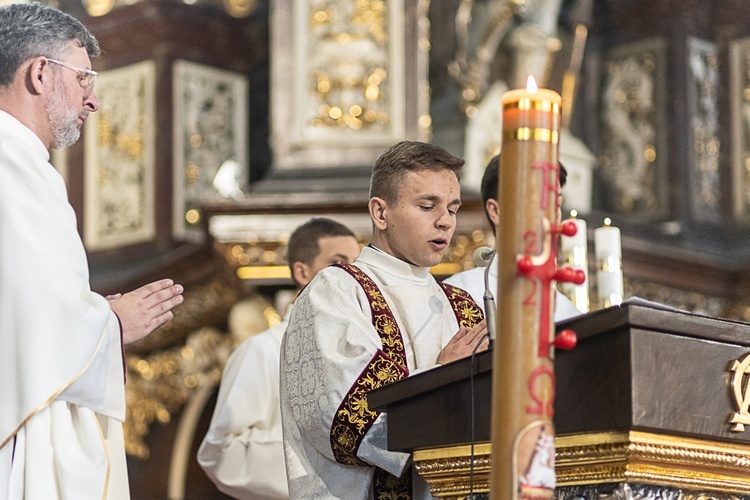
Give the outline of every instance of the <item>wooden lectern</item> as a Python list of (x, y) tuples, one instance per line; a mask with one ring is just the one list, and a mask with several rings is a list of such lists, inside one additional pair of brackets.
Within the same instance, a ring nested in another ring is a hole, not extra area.
[[(559, 323), (558, 330), (568, 328), (577, 332), (579, 343), (572, 351), (556, 353), (555, 368), (557, 391), (555, 404), (557, 499), (658, 498), (688, 498), (735, 499), (750, 495), (750, 341), (750, 324), (691, 314), (636, 300)], [(490, 415), (492, 405), (506, 402), (491, 402), (492, 351), (487, 351), (410, 377), (367, 394), (370, 407), (387, 413), (389, 450), (412, 451), (415, 468), (430, 485), (433, 495), (442, 498), (464, 499), (469, 493), (488, 493), (490, 466)]]

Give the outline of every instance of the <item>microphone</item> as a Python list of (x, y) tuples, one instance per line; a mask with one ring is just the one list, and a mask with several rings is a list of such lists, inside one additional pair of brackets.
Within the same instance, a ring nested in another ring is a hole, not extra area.
[(485, 246), (480, 246), (473, 251), (472, 260), (476, 267), (488, 267), (494, 257), (495, 253), (495, 249)]
[(496, 335), (496, 306), (494, 296), (490, 290), (489, 281), (489, 275), (490, 265), (496, 254), (496, 250), (485, 246), (481, 246), (474, 251), (472, 257), (474, 264), (478, 267), (484, 267), (484, 291), (483, 300), (485, 312), (486, 323), (489, 335), (489, 344), (492, 348)]

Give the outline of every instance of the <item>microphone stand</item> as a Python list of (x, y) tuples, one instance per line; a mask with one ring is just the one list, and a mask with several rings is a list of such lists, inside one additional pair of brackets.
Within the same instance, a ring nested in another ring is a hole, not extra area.
[(492, 252), (492, 255), (484, 271), (484, 283), (485, 289), (483, 299), (487, 329), (489, 334), (489, 348), (493, 347), (496, 335), (496, 305), (494, 296), (490, 290), (489, 283), (489, 272), (492, 262), (496, 256), (496, 252)]

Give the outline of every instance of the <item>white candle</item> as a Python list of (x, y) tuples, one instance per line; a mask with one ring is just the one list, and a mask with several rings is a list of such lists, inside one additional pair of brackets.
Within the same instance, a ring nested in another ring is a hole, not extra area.
[(560, 239), (561, 256), (560, 265), (566, 265), (584, 272), (585, 278), (584, 284), (576, 285), (572, 283), (558, 283), (559, 290), (570, 299), (578, 310), (582, 312), (588, 312), (590, 306), (588, 288), (589, 284), (588, 277), (588, 252), (587, 225), (585, 220), (577, 219), (577, 211), (572, 210), (570, 219), (564, 222), (573, 222), (576, 226), (577, 230), (575, 235), (569, 237), (563, 235)]
[(621, 236), (620, 229), (611, 225), (610, 219), (606, 218), (604, 222), (604, 226), (594, 229), (594, 235), (595, 253), (597, 260), (604, 259), (611, 256), (620, 259), (621, 257)]
[(597, 281), (598, 295), (603, 306), (607, 307), (621, 304), (623, 296), (623, 277), (622, 272), (608, 272), (600, 270), (597, 273)]
[(581, 248), (585, 254), (587, 247), (587, 225), (585, 220), (575, 218), (575, 210), (571, 214), (573, 217), (564, 222), (573, 222), (576, 226), (577, 230), (575, 235), (569, 237), (565, 236), (561, 236), (561, 255), (565, 261), (565, 263), (573, 264), (576, 259), (581, 253)]
[(595, 251), (597, 267), (597, 293), (602, 306), (607, 307), (620, 304), (624, 294), (621, 261), (622, 256), (621, 243), (621, 234), (619, 228), (611, 226), (611, 219), (605, 218), (604, 226), (594, 229), (594, 235)]

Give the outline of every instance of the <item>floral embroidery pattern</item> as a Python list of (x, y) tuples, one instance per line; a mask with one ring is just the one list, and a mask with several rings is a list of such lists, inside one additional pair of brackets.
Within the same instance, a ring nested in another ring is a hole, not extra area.
[(334, 456), (338, 462), (353, 465), (367, 465), (357, 457), (358, 448), (366, 433), (378, 417), (378, 413), (369, 409), (366, 394), (370, 390), (383, 386), (408, 376), (405, 349), (400, 329), (390, 308), (378, 287), (369, 276), (353, 265), (337, 264), (336, 266), (348, 272), (364, 289), (370, 305), (373, 324), (381, 340), (382, 350), (378, 350), (347, 393), (337, 411), (331, 430), (330, 440)]
[(352, 265), (344, 264), (337, 264), (336, 266), (346, 271), (361, 285), (367, 296), (370, 303), (373, 324), (381, 340), (384, 352), (395, 362), (405, 367), (407, 366), (405, 348), (399, 327), (394, 316), (381, 291), (372, 279), (358, 268)]
[(369, 409), (366, 394), (370, 390), (386, 385), (407, 376), (408, 370), (394, 362), (387, 354), (379, 349), (352, 386), (339, 407), (331, 429), (331, 445), (334, 456), (338, 462), (351, 465), (369, 465), (357, 458), (357, 451), (362, 440), (369, 429), (377, 418), (378, 413)]
[(377, 500), (411, 500), (412, 496), (412, 468), (410, 465), (399, 478), (381, 469), (377, 468), (374, 477), (373, 488), (374, 498)]
[[(383, 295), (373, 280), (358, 268), (348, 264), (336, 264), (335, 266), (345, 270), (361, 285), (368, 299), (371, 311), (373, 324), (381, 340), (382, 350), (378, 350), (349, 390), (338, 409), (331, 427), (330, 442), (335, 459), (340, 463), (351, 465), (366, 466), (370, 465), (357, 457), (357, 451), (365, 435), (378, 417), (378, 412), (368, 409), (367, 392), (407, 377), (409, 373), (407, 366), (404, 343), (399, 327), (392, 312)], [(400, 479), (380, 469), (376, 468), (373, 486), (375, 498), (386, 500), (409, 500), (411, 496), (411, 473), (409, 468)], [(484, 316), (481, 310), (467, 292), (447, 284), (439, 283), (448, 299), (460, 326), (472, 327), (481, 321)]]
[(439, 284), (445, 293), (452, 307), (457, 320), (460, 326), (473, 327), (483, 319), (484, 315), (481, 309), (467, 292), (462, 289), (456, 287), (439, 281)]

